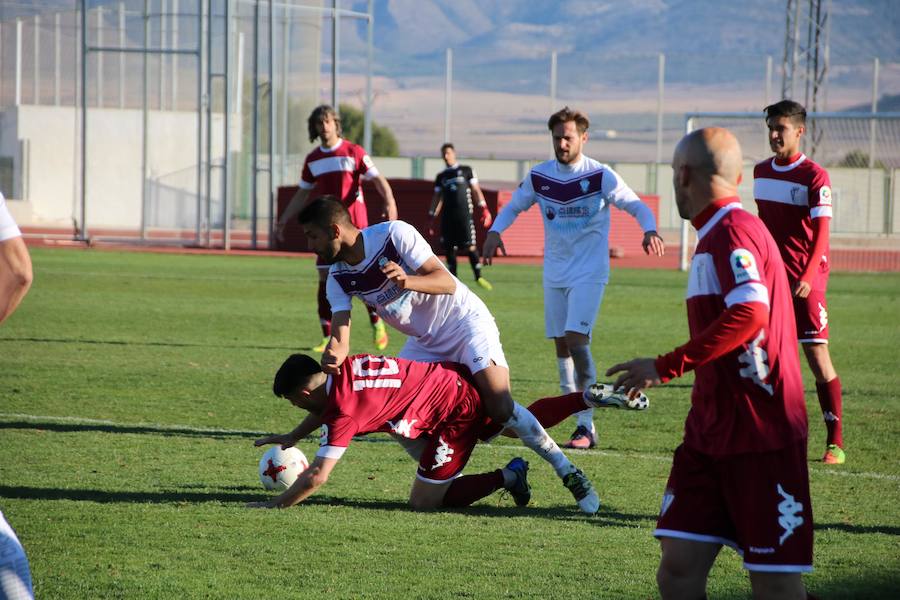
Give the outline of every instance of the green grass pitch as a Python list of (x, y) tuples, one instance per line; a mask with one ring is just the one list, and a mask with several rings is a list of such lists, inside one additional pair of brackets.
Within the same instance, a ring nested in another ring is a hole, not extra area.
[[(651, 534), (674, 447), (679, 443), (689, 403), (690, 377), (650, 392), (651, 409), (644, 413), (609, 410), (597, 413), (599, 448), (570, 455), (597, 486), (604, 506), (596, 517), (584, 517), (548, 467), (511, 439), (476, 448), (467, 473), (495, 469), (520, 454), (532, 463), (533, 504), (522, 509), (496, 494), (463, 511), (415, 514), (405, 506), (416, 465), (384, 435), (353, 443), (325, 487), (305, 505), (282, 511), (249, 510), (243, 504), (264, 497), (255, 469), (262, 452), (251, 444), (258, 435), (292, 429), (303, 413), (271, 395), (271, 377), (285, 356), (318, 342), (314, 268), (310, 259), (124, 253), (33, 248), (36, 282), (17, 313), (0, 328), (0, 506), (28, 551), (38, 598), (618, 598), (656, 598), (655, 573), (660, 551)], [(900, 275), (833, 274), (829, 293), (833, 359), (843, 381), (848, 464), (839, 468), (810, 463), (816, 531), (815, 571), (804, 578), (811, 592), (823, 598), (900, 597)], [(593, 350), (602, 371), (614, 362), (667, 351), (687, 338), (683, 274), (674, 271), (614, 270), (594, 335)], [(544, 339), (540, 268), (502, 264), (487, 268), (494, 292), (474, 287), (495, 314), (511, 369), (514, 395), (523, 404), (559, 391), (552, 344)], [(710, 598), (748, 598), (750, 586), (736, 554), (725, 548), (711, 573)], [(811, 424), (810, 460), (821, 457), (825, 435), (809, 372), (804, 370)], [(371, 333), (361, 304), (355, 303), (353, 350), (371, 351)], [(550, 431), (559, 440), (568, 439), (571, 421)], [(397, 354), (404, 339), (394, 332), (388, 352)], [(310, 438), (299, 446), (311, 458), (317, 445)], [(472, 283), (468, 264), (460, 265), (461, 280)]]

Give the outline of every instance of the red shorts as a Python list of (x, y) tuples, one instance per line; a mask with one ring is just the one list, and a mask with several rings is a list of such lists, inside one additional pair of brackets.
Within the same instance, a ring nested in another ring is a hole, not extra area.
[(736, 549), (744, 558), (744, 567), (750, 571), (773, 572), (807, 572), (812, 570), (813, 536), (813, 523), (808, 480), (806, 439), (779, 450), (715, 458), (682, 445), (676, 449), (654, 536), (726, 545)]
[(445, 420), (445, 424), (431, 434), (421, 454), (416, 477), (428, 483), (443, 483), (453, 479), (461, 473), (468, 461), (484, 426), (485, 418), (480, 398), (471, 383), (464, 382), (462, 387), (467, 398), (461, 407)]
[(793, 297), (798, 341), (802, 343), (827, 343), (829, 336), (827, 305), (824, 290), (812, 290), (806, 298)]

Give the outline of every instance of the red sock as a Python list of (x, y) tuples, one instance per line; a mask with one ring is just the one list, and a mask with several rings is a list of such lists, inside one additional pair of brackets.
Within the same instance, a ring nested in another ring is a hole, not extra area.
[(320, 323), (324, 337), (329, 337), (331, 334), (331, 307), (326, 294), (326, 283), (323, 281), (319, 281), (317, 296), (318, 310), (318, 314), (320, 319)]
[[(527, 408), (545, 429), (553, 427), (575, 413), (589, 408), (584, 402), (582, 392), (574, 392), (567, 395), (544, 398), (536, 401)], [(478, 439), (488, 441), (498, 434), (504, 429), (502, 425), (489, 420), (482, 429)]]
[(827, 444), (835, 444), (843, 449), (842, 428), (842, 393), (840, 379), (837, 377), (825, 383), (816, 382), (816, 389), (819, 402), (824, 418), (827, 431)]
[(375, 307), (370, 305), (366, 304), (366, 308), (369, 316), (370, 322), (372, 325), (376, 325), (380, 320), (380, 318), (376, 311)]
[(443, 499), (442, 506), (450, 508), (465, 507), (503, 487), (504, 479), (500, 469), (487, 473), (458, 477), (451, 483)]
[(561, 422), (573, 414), (579, 412), (589, 407), (584, 402), (582, 392), (575, 392), (566, 395), (546, 398), (541, 399), (528, 406), (528, 409), (545, 429), (552, 427)]

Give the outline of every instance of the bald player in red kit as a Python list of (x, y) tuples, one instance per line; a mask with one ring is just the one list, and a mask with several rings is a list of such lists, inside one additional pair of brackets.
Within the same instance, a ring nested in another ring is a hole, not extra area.
[(635, 393), (695, 370), (695, 380), (682, 444), (676, 449), (654, 534), (661, 542), (662, 554), (657, 579), (662, 598), (704, 598), (710, 570), (723, 544), (737, 549), (749, 574), (754, 598), (807, 598), (801, 574), (812, 570), (813, 526), (807, 467), (807, 420), (792, 307), (792, 294), (779, 250), (762, 221), (743, 209), (736, 191), (741, 178), (742, 156), (737, 139), (725, 128), (708, 128), (692, 132), (680, 141), (673, 156), (673, 181), (679, 214), (697, 229), (698, 243), (692, 261), (686, 296), (690, 341), (660, 357), (635, 359), (610, 368), (607, 374), (621, 373), (616, 383)]

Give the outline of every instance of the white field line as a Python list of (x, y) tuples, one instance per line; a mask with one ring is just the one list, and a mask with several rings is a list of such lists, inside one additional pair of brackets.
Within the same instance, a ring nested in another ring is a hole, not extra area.
[[(186, 431), (200, 433), (226, 433), (230, 434), (247, 433), (258, 433), (246, 430), (236, 429), (214, 428), (144, 422), (132, 423), (123, 423), (110, 420), (65, 416), (46, 416), (21, 413), (0, 413), (0, 419), (18, 419), (39, 422), (57, 422), (90, 425), (105, 425), (126, 428), (151, 428), (163, 431)], [(671, 462), (672, 456), (637, 452), (619, 452), (593, 449), (578, 451), (577, 456), (581, 455), (648, 460), (659, 462)], [(893, 481), (900, 481), (900, 476), (883, 473), (847, 471), (841, 468), (811, 466), (811, 472), (836, 476)], [(502, 452), (521, 452), (520, 447), (512, 445), (484, 444), (480, 448), (480, 452), (486, 449)], [(265, 435), (264, 431), (258, 434)]]

